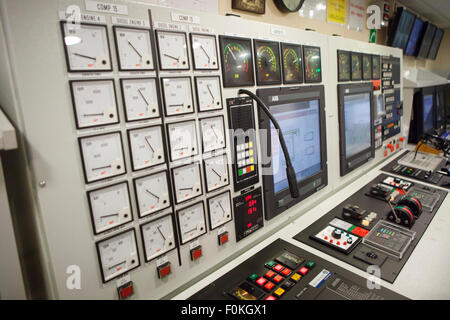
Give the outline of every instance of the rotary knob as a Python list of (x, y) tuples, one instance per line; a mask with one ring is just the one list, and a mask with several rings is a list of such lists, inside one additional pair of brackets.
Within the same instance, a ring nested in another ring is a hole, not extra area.
[(333, 233), (332, 231), (332, 236), (336, 239), (340, 239), (342, 235), (342, 231), (338, 229), (334, 229)]

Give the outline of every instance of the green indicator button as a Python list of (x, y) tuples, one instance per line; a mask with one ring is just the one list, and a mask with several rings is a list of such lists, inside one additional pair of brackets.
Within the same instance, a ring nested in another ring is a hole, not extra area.
[(269, 268), (273, 268), (276, 264), (276, 262), (274, 261), (270, 261), (266, 263), (265, 266)]
[(259, 277), (258, 275), (254, 273), (255, 274), (253, 274), (249, 276), (249, 280), (254, 281)]
[(311, 261), (306, 264), (306, 268), (311, 269), (313, 269), (315, 265), (315, 263)]

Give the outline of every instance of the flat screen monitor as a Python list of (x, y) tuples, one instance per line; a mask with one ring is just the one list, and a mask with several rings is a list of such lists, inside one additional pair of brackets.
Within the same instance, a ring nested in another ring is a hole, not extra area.
[(446, 129), (446, 85), (442, 86), (436, 87), (436, 93), (435, 97), (436, 107), (436, 123), (435, 128), (438, 132), (439, 133), (444, 132)]
[(259, 113), (263, 156), (263, 179), (265, 194), (266, 219), (269, 220), (312, 194), (327, 184), (325, 115), (324, 90), (323, 86), (313, 86), (311, 87), (287, 87), (258, 90), (257, 93), (266, 104), (273, 115), (278, 122), (282, 131), (296, 175), (300, 195), (298, 199), (291, 198), (286, 172), (286, 161), (279, 142), (278, 133), (273, 124), (263, 112)]
[(435, 87), (426, 87), (418, 90), (414, 93), (413, 102), (413, 107), (409, 130), (408, 143), (416, 144), (423, 138), (425, 133), (433, 133), (435, 129), (436, 120), (435, 103), (434, 96), (435, 98)]
[(341, 176), (345, 175), (367, 162), (370, 159), (374, 157), (375, 148), (374, 139), (374, 114), (373, 85), (369, 83), (361, 84), (339, 85), (339, 116), (340, 138)]
[(428, 94), (423, 96), (423, 127), (424, 133), (429, 133), (433, 131), (434, 129), (434, 121), (433, 98), (433, 94)]
[(434, 36), (433, 40), (431, 44), (430, 50), (428, 54), (428, 59), (430, 59), (435, 60), (437, 56), (440, 46), (444, 33), (445, 32), (441, 29), (437, 29)]
[(406, 47), (410, 33), (414, 23), (415, 15), (405, 9), (401, 7), (398, 9), (396, 21), (399, 21), (396, 25), (394, 21), (394, 30), (391, 46), (403, 49), (403, 51)]
[(424, 21), (419, 18), (416, 18), (413, 25), (408, 41), (406, 48), (404, 52), (406, 55), (415, 56), (417, 52), (418, 45), (418, 41), (423, 29), (424, 25)]
[(424, 25), (425, 30), (423, 34), (423, 35), (420, 40), (419, 39), (420, 44), (417, 56), (423, 58), (427, 58), (430, 50), (431, 44), (433, 40), (435, 32), (437, 28), (432, 24), (428, 22)]

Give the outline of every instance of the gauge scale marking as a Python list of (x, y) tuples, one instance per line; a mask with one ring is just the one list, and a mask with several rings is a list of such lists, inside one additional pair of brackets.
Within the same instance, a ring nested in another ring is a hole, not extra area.
[(134, 269), (140, 266), (140, 262), (138, 253), (135, 229), (130, 229), (96, 243), (99, 261), (103, 282), (106, 283), (117, 277)]
[(96, 235), (125, 224), (129, 222), (133, 221), (128, 182), (121, 182), (121, 183), (106, 187), (94, 190), (88, 192), (88, 197), (94, 233)]
[(302, 46), (300, 45), (281, 43), (281, 47), (283, 60), (283, 80), (284, 84), (298, 84), (303, 83), (303, 57)]
[(280, 51), (278, 42), (254, 40), (254, 44), (256, 60), (256, 79), (258, 85), (281, 84), (281, 79), (280, 56), (279, 51)]
[(219, 36), (219, 39), (222, 57), (222, 68), (224, 87), (229, 87), (252, 86), (254, 85), (253, 58), (252, 57), (251, 40), (249, 39), (224, 36)]
[(69, 72), (89, 72), (93, 71), (100, 72), (112, 71), (111, 54), (109, 44), (107, 25), (80, 23), (76, 25), (62, 20), (61, 25), (66, 56), (67, 66)]
[(123, 104), (125, 109), (126, 121), (129, 122), (156, 118), (160, 118), (160, 102), (158, 82), (156, 78), (134, 78), (130, 79), (120, 79), (123, 99)]
[(71, 94), (75, 113), (76, 123), (77, 129), (81, 129), (116, 124), (120, 121), (119, 117), (114, 80), (109, 79), (107, 80), (84, 80), (70, 81)]
[(119, 63), (119, 71), (150, 71), (154, 70), (154, 62), (151, 38), (151, 31), (148, 29), (144, 29), (125, 27), (113, 26), (116, 43), (116, 46)]
[(138, 209), (138, 213), (140, 218), (154, 214), (155, 214), (171, 206), (168, 175), (168, 171), (163, 171), (155, 173), (146, 176), (134, 179), (134, 185), (136, 193), (136, 200)]
[(171, 214), (165, 216), (142, 225), (141, 224), (141, 229), (142, 239), (144, 247), (145, 257), (146, 262), (153, 260), (171, 251), (176, 248), (175, 236), (173, 220)]

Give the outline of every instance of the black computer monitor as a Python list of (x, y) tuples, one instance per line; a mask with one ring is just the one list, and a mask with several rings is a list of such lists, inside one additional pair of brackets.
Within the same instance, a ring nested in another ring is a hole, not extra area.
[(324, 86), (304, 86), (302, 87), (292, 87), (274, 88), (257, 90), (258, 96), (263, 100), (279, 123), (284, 136), (294, 169), (296, 173), (300, 197), (296, 199), (292, 199), (286, 175), (286, 165), (284, 156), (279, 143), (278, 134), (270, 120), (263, 112), (259, 112), (262, 147), (263, 177), (266, 220), (270, 220), (317, 191), (327, 185), (327, 164), (326, 141), (325, 106)]
[(425, 133), (434, 133), (436, 121), (435, 106), (435, 87), (427, 87), (419, 90), (415, 92), (413, 99), (413, 108), (412, 115), (410, 123), (409, 135), (408, 140), (409, 143), (417, 143), (423, 138)]
[(436, 31), (432, 42), (430, 48), (428, 55), (428, 59), (430, 59), (435, 60), (437, 56), (441, 43), (444, 33), (445, 32), (441, 29), (437, 29)]
[(420, 45), (418, 51), (417, 56), (423, 58), (427, 58), (434, 36), (436, 30), (436, 26), (428, 22), (426, 22), (424, 28), (424, 30), (419, 40)]
[(338, 85), (339, 99), (339, 118), (340, 140), (340, 171), (342, 177), (364, 164), (374, 157), (375, 152), (374, 131), (374, 116), (373, 87), (373, 83), (364, 83), (360, 84), (348, 84)]
[(444, 86), (440, 86), (436, 87), (435, 92), (435, 103), (436, 107), (435, 118), (435, 129), (439, 134), (442, 133), (446, 131), (447, 120), (446, 107), (446, 95), (447, 85), (442, 85)]
[(392, 25), (391, 24), (388, 40), (388, 45), (399, 48), (405, 50), (411, 30), (413, 26), (416, 16), (402, 7), (398, 7), (396, 15)]
[(411, 31), (405, 51), (404, 50), (405, 55), (415, 56), (417, 54), (418, 50), (418, 42), (424, 26), (424, 21), (417, 17), (416, 17)]

